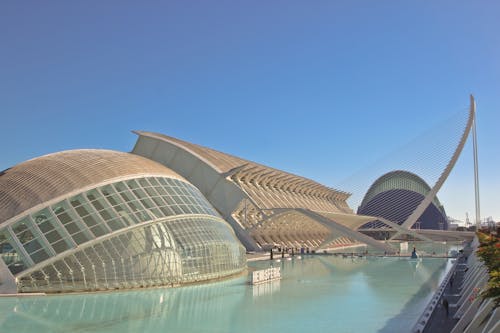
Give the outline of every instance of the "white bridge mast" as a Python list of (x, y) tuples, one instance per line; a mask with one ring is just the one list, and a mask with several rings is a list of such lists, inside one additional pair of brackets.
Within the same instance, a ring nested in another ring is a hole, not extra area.
[(480, 202), (479, 187), (478, 164), (477, 144), (476, 123), (476, 105), (473, 95), (470, 96), (471, 102), (471, 106), (473, 114), (473, 125), (472, 129), (473, 141), (473, 147), (474, 169), (474, 177), (475, 199), (475, 212), (476, 226), (476, 230), (480, 230), (479, 229), (481, 225), (480, 216)]

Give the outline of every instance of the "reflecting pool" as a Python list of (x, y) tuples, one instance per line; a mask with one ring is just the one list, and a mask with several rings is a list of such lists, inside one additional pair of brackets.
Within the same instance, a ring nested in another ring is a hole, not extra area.
[(149, 289), (137, 291), (13, 298), (9, 297), (0, 298), (0, 332), (51, 332), (101, 332), (111, 333), (142, 332), (236, 332), (241, 333), (254, 332), (406, 332), (410, 330), (451, 265), (451, 259), (427, 258), (416, 261), (402, 258), (322, 256), (322, 255), (279, 261), (265, 261), (249, 263), (249, 269), (263, 269), (272, 266), (281, 266), (282, 280), (256, 286), (249, 285), (247, 276), (216, 283), (168, 289)]

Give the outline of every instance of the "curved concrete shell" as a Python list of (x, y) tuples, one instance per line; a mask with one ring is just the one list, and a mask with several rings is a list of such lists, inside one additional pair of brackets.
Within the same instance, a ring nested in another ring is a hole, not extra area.
[[(422, 201), (432, 188), (421, 178), (414, 174), (406, 171), (398, 170), (387, 173), (376, 180), (368, 190), (358, 210), (358, 214), (381, 217), (400, 225), (404, 223)], [(420, 216), (413, 228), (426, 229), (447, 229), (447, 218), (443, 207), (436, 196), (431, 203)], [(376, 228), (377, 222), (371, 222), (361, 228)]]
[(173, 285), (219, 278), (241, 272), (245, 266), (245, 252), (231, 228), (218, 214), (196, 187), (174, 172), (158, 163), (133, 154), (102, 150), (77, 150), (51, 154), (22, 163), (0, 173), (0, 292), (40, 292), (83, 291)]

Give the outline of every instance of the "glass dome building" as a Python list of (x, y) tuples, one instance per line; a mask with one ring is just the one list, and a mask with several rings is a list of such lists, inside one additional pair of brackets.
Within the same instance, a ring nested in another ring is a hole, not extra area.
[(89, 149), (58, 152), (21, 163), (0, 173), (0, 272), (0, 293), (30, 292), (60, 292), (87, 291), (160, 286), (172, 286), (224, 277), (240, 273), (246, 266), (245, 251), (229, 225), (219, 215), (196, 187), (179, 175), (161, 164), (137, 155), (113, 151)]

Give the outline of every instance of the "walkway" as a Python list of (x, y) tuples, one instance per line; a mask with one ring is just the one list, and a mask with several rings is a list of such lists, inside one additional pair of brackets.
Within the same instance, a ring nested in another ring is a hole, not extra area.
[[(427, 325), (422, 333), (446, 333), (451, 332), (454, 326), (455, 326), (459, 319), (454, 319), (453, 316), (458, 309), (455, 305), (461, 296), (459, 287), (462, 283), (464, 278), (466, 263), (465, 259), (462, 256), (457, 259), (458, 263), (453, 278), (449, 282), (439, 302), (432, 314)], [(447, 300), (449, 305), (449, 310), (447, 315), (443, 302), (443, 298)]]

